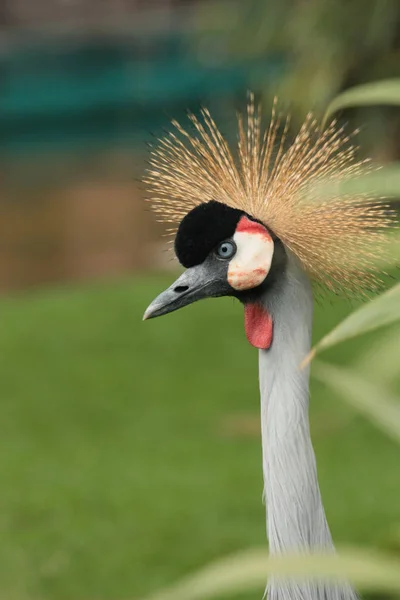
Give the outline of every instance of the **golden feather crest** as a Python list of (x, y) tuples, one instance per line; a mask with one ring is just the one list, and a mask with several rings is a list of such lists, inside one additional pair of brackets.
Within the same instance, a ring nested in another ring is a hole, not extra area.
[(144, 180), (149, 190), (149, 200), (160, 221), (175, 224), (168, 232), (174, 234), (179, 223), (190, 210), (201, 203), (216, 200), (247, 213), (263, 223), (279, 237), (285, 245), (298, 259), (306, 272), (314, 279), (336, 292), (348, 293), (374, 289), (380, 284), (375, 260), (383, 253), (386, 239), (385, 230), (393, 224), (393, 212), (381, 201), (363, 196), (333, 196), (323, 199), (319, 198), (316, 185), (321, 182), (334, 185), (346, 178), (361, 175), (371, 170), (368, 160), (356, 161), (356, 148), (351, 142), (351, 138), (333, 122), (324, 131), (310, 113), (293, 141), (285, 151), (284, 147), (290, 119), (284, 122), (281, 135), (281, 118), (277, 116), (275, 101), (269, 127), (263, 131), (261, 125), (261, 109), (250, 95), (246, 118), (238, 114), (238, 140), (235, 155), (231, 150), (208, 111), (203, 108), (200, 119), (189, 114), (194, 136), (175, 121), (172, 122), (175, 130), (166, 135), (151, 152), (149, 169)]

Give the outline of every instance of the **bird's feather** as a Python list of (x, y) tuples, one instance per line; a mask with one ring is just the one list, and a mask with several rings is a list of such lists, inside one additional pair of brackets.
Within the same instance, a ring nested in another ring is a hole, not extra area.
[(261, 106), (256, 106), (252, 94), (248, 104), (246, 117), (238, 115), (238, 141), (235, 151), (231, 150), (208, 111), (203, 109), (200, 118), (189, 114), (193, 132), (186, 131), (179, 123), (173, 121), (174, 130), (161, 139), (151, 153), (149, 169), (144, 180), (148, 187), (148, 199), (161, 221), (173, 224), (169, 231), (173, 235), (180, 221), (194, 207), (211, 200), (216, 200), (248, 214), (265, 224), (299, 260), (304, 270), (316, 281), (336, 292), (349, 294), (374, 289), (379, 285), (379, 269), (377, 259), (385, 252), (386, 229), (395, 223), (394, 213), (387, 204), (368, 196), (333, 195), (328, 199), (319, 197), (315, 184), (322, 182), (334, 185), (346, 178), (365, 174), (373, 168), (368, 160), (356, 160), (357, 149), (352, 142), (353, 135), (348, 135), (333, 121), (324, 131), (310, 113), (300, 130), (285, 150), (285, 139), (289, 129), (289, 118), (283, 123), (274, 103), (270, 125), (263, 132)]

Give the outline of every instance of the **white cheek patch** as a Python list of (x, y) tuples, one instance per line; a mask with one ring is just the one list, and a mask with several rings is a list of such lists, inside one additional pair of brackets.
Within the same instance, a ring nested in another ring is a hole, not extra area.
[(274, 244), (272, 239), (264, 228), (259, 227), (257, 231), (236, 231), (233, 237), (237, 247), (237, 252), (229, 264), (228, 271), (228, 281), (231, 286), (238, 291), (250, 289), (256, 287), (262, 283), (268, 274), (271, 266), (274, 248)]

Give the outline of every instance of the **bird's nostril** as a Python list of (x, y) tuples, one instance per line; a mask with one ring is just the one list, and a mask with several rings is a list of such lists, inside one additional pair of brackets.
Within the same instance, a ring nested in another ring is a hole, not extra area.
[(186, 292), (189, 288), (189, 286), (178, 286), (174, 288), (174, 291), (177, 293), (181, 293)]

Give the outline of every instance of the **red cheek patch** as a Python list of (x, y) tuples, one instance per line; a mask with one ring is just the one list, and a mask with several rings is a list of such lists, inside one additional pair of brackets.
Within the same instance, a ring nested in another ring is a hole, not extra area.
[(242, 216), (238, 223), (236, 228), (236, 232), (244, 232), (248, 233), (261, 235), (267, 239), (272, 239), (265, 227), (258, 223), (249, 219), (245, 216)]
[(269, 349), (272, 343), (273, 335), (273, 323), (272, 318), (266, 310), (259, 304), (245, 304), (245, 328), (246, 336), (250, 344), (256, 348), (261, 349)]

